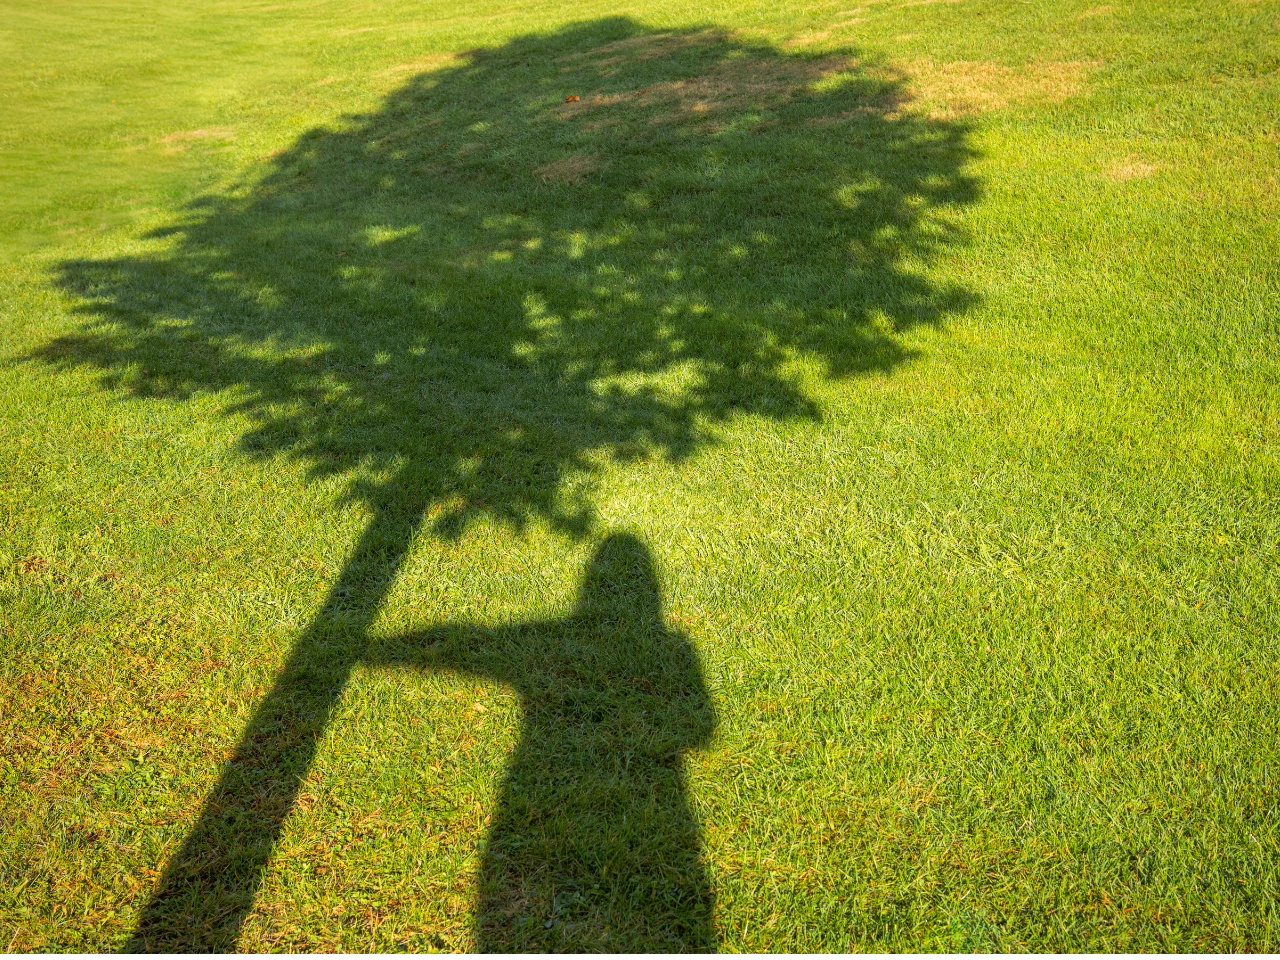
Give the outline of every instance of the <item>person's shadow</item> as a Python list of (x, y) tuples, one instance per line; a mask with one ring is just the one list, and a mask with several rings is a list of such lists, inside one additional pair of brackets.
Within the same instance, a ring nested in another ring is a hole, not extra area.
[(713, 895), (700, 855), (699, 829), (685, 790), (680, 754), (707, 741), (715, 721), (697, 656), (687, 637), (664, 626), (656, 572), (647, 548), (633, 535), (613, 534), (596, 550), (585, 576), (576, 608), (567, 618), (488, 630), (465, 625), (447, 626), (378, 643), (362, 659), (366, 664), (454, 670), (506, 683), (519, 694), (524, 720), (483, 852), (475, 922), (477, 951), (536, 950), (708, 950), (717, 944), (712, 922)]
[[(606, 904), (621, 918), (608, 949), (699, 948), (712, 944), (709, 897), (673, 753), (706, 736), (710, 712), (688, 644), (662, 632), (655, 593), (642, 550), (634, 541), (612, 540), (592, 570), (579, 612), (561, 624), (481, 637), (461, 627), (390, 645), (369, 630), (417, 537), (456, 538), (478, 519), (517, 535), (536, 522), (573, 542), (596, 536), (592, 482), (613, 463), (658, 456), (675, 463), (718, 441), (718, 426), (742, 415), (783, 423), (822, 417), (806, 382), (891, 372), (911, 355), (899, 334), (968, 308), (976, 296), (927, 268), (964, 240), (962, 207), (978, 197), (967, 125), (914, 112), (903, 76), (852, 51), (816, 58), (713, 29), (654, 32), (627, 18), (609, 18), (470, 52), (410, 78), (375, 110), (305, 134), (243, 183), (193, 204), (139, 253), (62, 262), (53, 281), (86, 321), (26, 359), (53, 367), (98, 369), (104, 388), (175, 404), (203, 392), (244, 427), (238, 445), (248, 457), (304, 463), (311, 478), (336, 477), (371, 517), (352, 554), (250, 721), (183, 845), (166, 866), (129, 949), (232, 950), (332, 712), (355, 666), (372, 661), (451, 665), (505, 679), (522, 692), (529, 715), (486, 859), (477, 916), (481, 947), (533, 948), (576, 922), (592, 937)], [(585, 779), (587, 792), (547, 806), (551, 780), (524, 779), (541, 768)], [(521, 897), (551, 896), (552, 928), (522, 926)], [(632, 841), (636, 821), (659, 841), (649, 863)], [(553, 703), (573, 674), (577, 700)], [(636, 735), (609, 759), (604, 743)]]

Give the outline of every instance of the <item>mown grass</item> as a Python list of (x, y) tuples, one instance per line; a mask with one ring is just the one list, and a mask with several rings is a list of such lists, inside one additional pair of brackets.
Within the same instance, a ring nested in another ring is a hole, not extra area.
[(10, 950), (203, 949), (1272, 950), (1277, 940), (1278, 359), (1279, 6), (1273, 3), (841, 3), (724, 5), (235, 3), (188, 9), (141, 4), (11, 4), (2, 29), (0, 409), (0, 937)]

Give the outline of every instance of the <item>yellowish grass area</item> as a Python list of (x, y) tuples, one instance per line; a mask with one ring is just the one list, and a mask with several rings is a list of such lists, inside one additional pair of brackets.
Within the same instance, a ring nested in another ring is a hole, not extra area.
[(158, 142), (164, 145), (166, 153), (173, 154), (184, 152), (192, 142), (211, 140), (235, 140), (237, 135), (235, 128), (228, 126), (218, 126), (182, 131), (177, 131), (158, 138)]
[[(636, 99), (648, 106), (657, 108), (650, 121), (659, 124), (712, 118), (716, 114), (736, 112), (754, 105), (780, 106), (810, 84), (856, 66), (849, 56), (835, 55), (811, 60), (789, 59), (782, 60), (746, 57), (722, 61), (700, 77), (657, 83), (638, 91), (600, 95), (583, 95), (580, 100), (565, 102), (556, 109), (562, 120), (580, 117)], [(706, 32), (687, 37), (663, 35), (650, 38), (632, 38), (569, 57), (565, 61), (597, 58), (594, 65), (608, 69), (631, 59), (651, 59), (694, 44), (725, 43), (725, 35)], [(612, 125), (609, 117), (594, 117), (583, 127), (598, 130)]]
[(458, 65), (463, 58), (464, 54), (448, 53), (424, 57), (396, 65), (384, 71), (383, 75), (388, 76), (406, 73), (422, 73), (440, 69), (445, 67)]
[[(935, 119), (957, 119), (1021, 104), (1062, 102), (1077, 91), (1092, 64), (1080, 61), (1031, 62), (1018, 66), (975, 60), (946, 62), (926, 58), (894, 62), (876, 72), (901, 87), (901, 94), (891, 102), (868, 103), (865, 109), (890, 114), (903, 110)], [(558, 116), (568, 120), (640, 97), (652, 105), (665, 103), (669, 108), (656, 114), (653, 122), (677, 122), (757, 105), (781, 105), (810, 85), (860, 65), (849, 55), (835, 54), (815, 59), (787, 58), (782, 60), (747, 57), (719, 62), (703, 76), (656, 84), (639, 91), (585, 96), (557, 107)], [(688, 35), (661, 34), (627, 39), (561, 58), (563, 72), (576, 69), (586, 60), (610, 76), (626, 62), (659, 58), (693, 46), (726, 42), (727, 33), (705, 31)], [(788, 46), (803, 46), (830, 37), (831, 30), (794, 37)], [(604, 129), (611, 125), (609, 118), (593, 118), (588, 129)], [(836, 24), (833, 29), (861, 21), (855, 19)]]
[(1145, 178), (1157, 172), (1159, 168), (1157, 165), (1145, 162), (1139, 158), (1131, 155), (1116, 162), (1107, 169), (1105, 176), (1112, 180), (1121, 181)]
[(893, 64), (905, 79), (912, 112), (922, 112), (934, 119), (954, 119), (1026, 103), (1051, 103), (1065, 101), (1078, 90), (1090, 65), (1082, 62), (1034, 62), (1015, 67), (984, 61), (937, 62), (929, 58)]

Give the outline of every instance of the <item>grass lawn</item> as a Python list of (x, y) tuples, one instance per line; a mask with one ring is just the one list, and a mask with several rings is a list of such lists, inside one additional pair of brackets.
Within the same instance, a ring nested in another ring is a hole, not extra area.
[(219, 950), (1237, 951), (1280, 950), (1280, 10), (1276, 0), (898, 0), (543, 2), (10, 0), (0, 27), (0, 862), (0, 943), (12, 951)]

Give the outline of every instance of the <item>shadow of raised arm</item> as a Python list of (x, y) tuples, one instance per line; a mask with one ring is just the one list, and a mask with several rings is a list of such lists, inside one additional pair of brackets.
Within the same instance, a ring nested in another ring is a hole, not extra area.
[(373, 666), (456, 671), (504, 683), (519, 694), (523, 722), (483, 852), (476, 919), (477, 950), (520, 949), (710, 949), (716, 945), (711, 916), (713, 896), (700, 853), (699, 828), (687, 796), (681, 754), (708, 742), (716, 720), (695, 651), (685, 635), (667, 629), (662, 619), (656, 573), (646, 547), (632, 535), (612, 535), (599, 547), (588, 569), (576, 609), (567, 618), (486, 629), (456, 624), (373, 642), (364, 663)]

